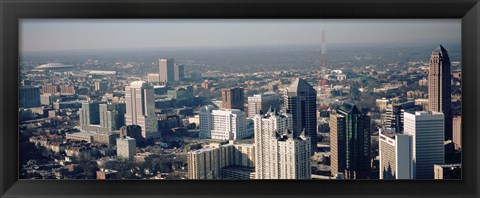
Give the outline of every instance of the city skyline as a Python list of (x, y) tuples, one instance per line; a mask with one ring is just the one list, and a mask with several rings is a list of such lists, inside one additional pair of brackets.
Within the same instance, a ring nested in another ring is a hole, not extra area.
[[(460, 43), (461, 33), (461, 25), (460, 20), (447, 19), (411, 20), (388, 19), (378, 20), (357, 19), (353, 20), (334, 19), (324, 20), (303, 19), (273, 20), (259, 19), (251, 20), (221, 20), (217, 19), (193, 20), (175, 19), (163, 20), (141, 19), (117, 20), (99, 19), (83, 20), (69, 19), (22, 19), (20, 23), (20, 52), (76, 50), (129, 49), (138, 48), (154, 48), (217, 47), (273, 46), (280, 45), (317, 45), (321, 48), (322, 36), (322, 31), (326, 31), (326, 42), (329, 46), (340, 44), (350, 44), (354, 45), (363, 44), (373, 45), (384, 44), (437, 44), (441, 41), (444, 45)], [(350, 35), (353, 29), (356, 35)]]
[[(462, 145), (461, 139), (462, 93), (462, 73), (461, 50), (444, 47), (447, 40), (444, 36), (439, 44), (417, 47), (408, 43), (424, 39), (420, 30), (412, 32), (418, 35), (399, 47), (376, 49), (361, 47), (329, 50), (330, 43), (323, 33), (326, 27), (320, 27), (321, 39), (326, 41), (316, 45), (323, 50), (312, 48), (293, 48), (285, 49), (262, 48), (238, 50), (236, 43), (228, 42), (222, 43), (235, 50), (220, 49), (214, 52), (204, 53), (194, 47), (182, 53), (171, 54), (162, 52), (130, 54), (91, 53), (62, 56), (53, 52), (42, 57), (26, 56), (21, 62), (19, 95), (20, 178), (27, 179), (355, 179), (461, 179)], [(315, 31), (293, 28), (306, 35), (291, 35), (291, 40), (306, 39), (308, 34), (316, 35)], [(377, 36), (388, 32), (368, 35), (377, 37), (386, 46), (390, 43), (381, 39), (399, 35)], [(362, 27), (355, 32), (348, 32), (354, 40), (362, 37)], [(280, 26), (286, 30), (296, 25), (312, 27), (311, 22)], [(430, 40), (437, 40), (436, 29), (429, 26)], [(283, 33), (271, 35), (273, 41), (280, 42)], [(229, 35), (232, 41), (241, 42), (236, 37), (243, 32)], [(201, 44), (173, 39), (178, 44)], [(226, 33), (222, 27), (217, 27), (217, 33)], [(165, 24), (161, 27), (168, 32), (171, 26)], [(259, 37), (264, 33), (262, 28), (257, 28)], [(396, 34), (406, 32), (393, 28)], [(375, 24), (385, 29), (388, 24)], [(406, 38), (400, 37), (393, 40), (398, 42)], [(235, 23), (236, 28), (247, 26)], [(177, 25), (188, 25), (184, 20)], [(124, 37), (127, 46), (130, 37)], [(374, 44), (373, 40), (361, 40)], [(181, 34), (168, 39), (185, 36)], [(209, 23), (223, 26), (214, 21)]]

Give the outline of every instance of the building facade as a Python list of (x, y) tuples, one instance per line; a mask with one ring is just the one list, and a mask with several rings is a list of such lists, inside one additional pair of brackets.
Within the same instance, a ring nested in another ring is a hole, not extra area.
[(411, 136), (407, 135), (397, 134), (379, 134), (379, 152), (380, 160), (379, 165), (379, 178), (387, 180), (390, 179), (413, 179), (413, 170), (412, 147), (412, 140)]
[(123, 158), (125, 159), (132, 160), (136, 153), (136, 143), (135, 139), (128, 137), (123, 136), (125, 137), (116, 138), (117, 153), (117, 157)]
[(253, 95), (252, 97), (248, 97), (248, 106), (247, 104), (248, 115), (246, 115), (250, 118), (252, 118), (257, 114), (262, 114), (268, 111), (268, 110), (271, 106), (273, 109), (280, 110), (280, 99), (278, 95), (274, 93), (266, 93), (268, 94), (263, 94)]
[(272, 111), (270, 111), (262, 115), (258, 114), (254, 116), (254, 128), (255, 148), (256, 176), (257, 179), (261, 179), (274, 178), (279, 176), (277, 175), (273, 175), (273, 169), (276, 162), (271, 160), (271, 156), (273, 152), (270, 147), (271, 139), (276, 138), (277, 131), (285, 131), (292, 128), (292, 119), (290, 114), (282, 113), (282, 114)]
[(237, 109), (228, 109), (214, 110), (212, 106), (206, 106), (201, 108), (200, 115), (200, 138), (207, 138), (221, 140), (237, 140), (242, 139), (248, 137), (252, 135), (247, 129), (247, 122), (245, 112), (241, 111)]
[(227, 109), (237, 109), (243, 111), (244, 111), (244, 89), (241, 87), (237, 87), (235, 88), (226, 88), (221, 90), (222, 94), (222, 108)]
[(442, 112), (444, 116), (444, 140), (452, 140), (452, 125), (451, 102), (451, 65), (448, 53), (443, 46), (440, 46), (433, 51), (431, 57), (429, 64), (428, 83), (428, 98), (429, 102), (428, 106), (428, 110), (434, 112)]
[(371, 167), (370, 143), (371, 139), (370, 118), (360, 112), (354, 104), (345, 102), (335, 111), (337, 112), (330, 115), (331, 119), (331, 135), (330, 133), (331, 140), (330, 144), (332, 149), (331, 156), (332, 165), (331, 172), (334, 176), (339, 173), (343, 173), (346, 179), (367, 179), (370, 177)]
[(302, 79), (296, 78), (292, 83), (287, 89), (285, 97), (285, 102), (286, 112), (292, 115), (292, 129), (294, 137), (298, 137), (299, 134), (303, 131), (305, 131), (305, 135), (310, 136), (311, 144), (311, 154), (315, 153), (317, 146), (317, 129), (316, 96), (316, 91), (309, 83)]
[[(248, 144), (244, 144), (236, 145), (231, 141), (227, 144), (222, 145), (218, 143), (212, 143), (204, 148), (188, 152), (187, 156), (188, 170), (188, 179), (232, 179), (245, 178), (245, 174), (249, 175), (253, 172), (245, 173), (246, 170), (252, 170), (254, 163), (255, 165), (254, 159), (255, 153), (254, 145)], [(222, 173), (222, 169), (227, 168), (231, 168), (233, 167), (244, 170), (244, 171), (229, 171), (227, 170)]]
[(162, 82), (172, 82), (175, 80), (174, 77), (174, 59), (172, 58), (160, 58), (159, 61), (159, 81)]
[(28, 85), (30, 86), (21, 86), (19, 89), (19, 107), (22, 108), (40, 107), (41, 106), (40, 95), (40, 88), (38, 87), (32, 86)]
[(434, 179), (434, 173), (433, 164), (444, 164), (444, 117), (443, 113), (422, 111), (413, 113), (405, 112), (405, 126), (404, 134), (412, 136), (412, 148), (413, 170), (414, 179)]
[(160, 137), (160, 134), (157, 130), (157, 126), (158, 122), (155, 113), (155, 109), (154, 90), (152, 86), (143, 81), (133, 81), (130, 85), (125, 87), (126, 108), (125, 121), (125, 125), (139, 125), (142, 130), (142, 136), (146, 139)]
[(461, 150), (462, 146), (462, 135), (461, 124), (462, 116), (455, 116), (453, 119), (453, 137), (452, 142), (453, 140), (454, 148), (457, 150)]

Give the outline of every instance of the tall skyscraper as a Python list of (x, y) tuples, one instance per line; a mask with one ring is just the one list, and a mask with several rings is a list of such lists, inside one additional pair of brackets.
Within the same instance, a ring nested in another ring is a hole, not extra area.
[(336, 175), (339, 173), (343, 173), (347, 179), (364, 179), (369, 178), (371, 166), (370, 147), (371, 134), (370, 127), (370, 118), (360, 112), (354, 104), (345, 101), (342, 106), (337, 109), (336, 112), (330, 115), (331, 119), (330, 126), (331, 127), (330, 142), (332, 151), (331, 152), (331, 157), (332, 165), (331, 171), (332, 175)]
[(273, 171), (274, 167), (277, 162), (270, 158), (273, 153), (271, 145), (272, 143), (272, 139), (276, 139), (276, 134), (279, 130), (282, 132), (292, 128), (292, 118), (290, 114), (283, 113), (279, 114), (273, 111), (270, 111), (263, 115), (257, 114), (254, 117), (254, 127), (255, 149), (256, 149), (255, 153), (256, 157), (255, 158), (256, 178), (259, 179), (275, 178), (279, 176)]
[(229, 109), (238, 109), (242, 111), (244, 111), (244, 89), (241, 87), (236, 87), (234, 88), (226, 88), (221, 90), (222, 94), (222, 108)]
[(174, 59), (172, 58), (162, 58), (160, 59), (159, 60), (159, 78), (160, 82), (171, 82), (175, 81), (174, 76), (175, 72), (174, 63)]
[(22, 108), (40, 107), (41, 106), (40, 95), (40, 88), (38, 87), (32, 86), (28, 85), (30, 86), (21, 86), (19, 89), (19, 107)]
[(245, 113), (237, 109), (228, 109), (214, 110), (207, 106), (202, 108), (200, 115), (200, 138), (208, 138), (222, 140), (237, 140), (245, 138), (253, 135), (248, 132), (247, 127), (247, 122)]
[(413, 179), (413, 170), (412, 147), (412, 137), (408, 135), (396, 134), (379, 134), (379, 158), (380, 156), (379, 175), (380, 179)]
[(444, 117), (443, 113), (422, 111), (413, 113), (405, 112), (404, 119), (405, 117), (404, 134), (412, 136), (412, 145), (413, 171), (414, 179), (434, 179), (434, 170), (433, 168), (434, 164), (444, 164)]
[(317, 130), (316, 97), (316, 92), (314, 88), (307, 82), (302, 79), (298, 78), (292, 82), (292, 83), (288, 88), (285, 97), (285, 105), (287, 113), (292, 114), (292, 120), (293, 118), (292, 127), (293, 134), (296, 138), (304, 130), (306, 135), (310, 137), (311, 143), (312, 154), (316, 151), (317, 145)]
[(174, 67), (174, 81), (182, 81), (184, 78), (184, 65), (175, 64)]
[(293, 131), (287, 130), (282, 133), (275, 133), (276, 137), (270, 140), (270, 151), (272, 151), (270, 161), (275, 163), (271, 164), (270, 170), (273, 171), (272, 178), (264, 178), (267, 179), (311, 179), (311, 170), (310, 159), (311, 153), (310, 142), (310, 137), (306, 136), (304, 132), (297, 136), (294, 136)]
[(280, 99), (278, 95), (274, 93), (266, 93), (268, 94), (263, 94), (253, 95), (252, 97), (248, 97), (248, 118), (252, 118), (257, 114), (261, 112), (263, 113), (267, 112), (270, 107), (271, 107), (278, 110), (280, 109)]
[(157, 119), (155, 114), (155, 110), (154, 91), (153, 87), (143, 81), (133, 81), (130, 85), (125, 87), (126, 109), (125, 119), (126, 125), (139, 125), (142, 129), (142, 136), (146, 139), (156, 137), (160, 137), (160, 134), (157, 130)]
[(451, 98), (451, 65), (449, 57), (447, 52), (443, 46), (439, 45), (432, 53), (429, 65), (428, 84), (428, 97), (429, 101), (428, 108), (429, 111), (437, 112), (441, 112), (445, 115), (444, 122), (444, 127), (445, 133), (444, 140), (452, 140), (452, 129)]

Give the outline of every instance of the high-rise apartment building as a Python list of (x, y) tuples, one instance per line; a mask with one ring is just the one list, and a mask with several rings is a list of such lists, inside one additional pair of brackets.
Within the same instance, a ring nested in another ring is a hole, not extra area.
[(40, 95), (40, 88), (38, 87), (27, 85), (29, 86), (21, 86), (19, 89), (19, 107), (22, 108), (40, 107), (41, 106)]
[(302, 79), (298, 78), (294, 80), (288, 88), (285, 97), (285, 105), (287, 113), (292, 114), (292, 129), (294, 137), (298, 137), (299, 134), (303, 131), (305, 131), (305, 135), (310, 137), (311, 145), (311, 155), (316, 151), (317, 145), (317, 125), (316, 102), (316, 92), (314, 88), (307, 82)]
[(221, 90), (222, 94), (222, 108), (229, 109), (238, 109), (242, 111), (244, 110), (244, 89), (241, 87), (236, 87), (234, 88), (226, 88)]
[(130, 85), (125, 87), (126, 110), (125, 119), (125, 125), (139, 125), (142, 130), (142, 136), (146, 139), (157, 137), (160, 137), (160, 134), (157, 129), (157, 119), (155, 113), (155, 109), (154, 90), (152, 86), (143, 81), (133, 81)]
[(434, 112), (439, 112), (443, 113), (444, 117), (444, 140), (452, 140), (452, 125), (451, 102), (451, 65), (448, 53), (442, 45), (441, 45), (432, 52), (431, 58), (429, 63), (428, 86), (428, 98), (429, 102), (428, 106), (428, 110)]
[(412, 147), (412, 137), (408, 135), (396, 134), (379, 134), (379, 155), (380, 159), (379, 164), (379, 179), (413, 179), (413, 170)]
[(245, 112), (241, 111), (237, 109), (228, 109), (214, 110), (212, 106), (206, 106), (201, 108), (199, 117), (200, 131), (200, 138), (208, 138), (222, 140), (237, 140), (242, 139), (248, 137), (252, 135), (247, 129), (247, 122)]
[(276, 137), (270, 140), (270, 151), (272, 151), (270, 161), (275, 163), (270, 164), (272, 165), (270, 170), (273, 171), (272, 178), (263, 178), (266, 179), (311, 179), (311, 170), (310, 159), (311, 153), (310, 142), (310, 137), (302, 133), (298, 136), (294, 136), (293, 131), (287, 130), (283, 134), (275, 133)]
[(278, 95), (274, 93), (266, 93), (268, 94), (263, 94), (253, 95), (252, 97), (248, 97), (248, 105), (247, 107), (248, 113), (247, 117), (252, 118), (257, 114), (265, 114), (271, 106), (273, 109), (280, 110), (280, 99)]
[(330, 124), (331, 130), (330, 134), (331, 156), (331, 174), (335, 176), (339, 173), (343, 173), (346, 179), (369, 179), (371, 166), (370, 142), (371, 138), (370, 123), (370, 118), (360, 112), (354, 104), (348, 102), (344, 102), (343, 105), (330, 115)]
[(413, 170), (414, 179), (434, 179), (434, 170), (433, 168), (434, 164), (444, 164), (444, 117), (443, 113), (421, 111), (413, 113), (405, 112), (404, 119), (405, 117), (404, 134), (412, 136), (412, 148)]
[(118, 157), (126, 159), (132, 160), (136, 153), (136, 143), (135, 139), (128, 137), (121, 137), (116, 139), (117, 155)]
[(272, 139), (276, 139), (276, 133), (285, 131), (292, 128), (292, 119), (290, 114), (283, 113), (281, 114), (273, 111), (269, 111), (262, 115), (258, 114), (254, 116), (254, 132), (255, 144), (256, 166), (255, 164), (256, 172), (256, 178), (258, 179), (275, 178), (279, 175), (274, 175), (274, 171), (272, 170), (277, 162), (271, 159), (271, 155), (273, 154), (272, 147), (270, 146)]
[(175, 81), (174, 77), (175, 73), (174, 64), (174, 59), (172, 58), (160, 58), (159, 61), (159, 78), (160, 82), (171, 82)]

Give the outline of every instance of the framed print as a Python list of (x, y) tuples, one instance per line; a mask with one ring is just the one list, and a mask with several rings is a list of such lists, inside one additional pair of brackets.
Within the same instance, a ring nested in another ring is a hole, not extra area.
[(141, 1), (41, 1), (1, 1), (1, 40), (0, 139), (1, 143), (0, 192), (1, 197), (83, 197), (214, 196), (253, 197), (276, 196), (322, 197), (429, 197), (478, 197), (478, 119), (479, 32), (480, 4), (476, 1), (316, 1)]

